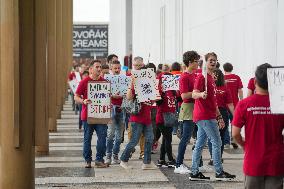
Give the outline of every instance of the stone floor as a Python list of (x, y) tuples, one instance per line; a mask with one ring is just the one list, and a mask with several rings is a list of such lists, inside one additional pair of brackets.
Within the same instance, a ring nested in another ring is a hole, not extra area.
[[(83, 133), (78, 131), (78, 116), (72, 111), (70, 102), (68, 100), (62, 112), (62, 119), (58, 120), (58, 132), (54, 133), (50, 133), (50, 153), (48, 156), (36, 157), (36, 168), (35, 172), (36, 176), (35, 180), (36, 188), (40, 189), (49, 188), (68, 188), (73, 189), (82, 188), (86, 189), (91, 188), (108, 188), (112, 189), (127, 188), (144, 188), (148, 189), (161, 188), (165, 189), (180, 188), (198, 188), (202, 189), (217, 188), (243, 188), (242, 160), (243, 156), (242, 150), (235, 150), (231, 149), (225, 150), (223, 157), (224, 159), (224, 169), (229, 172), (237, 175), (236, 181), (232, 182), (217, 182), (213, 180), (208, 182), (193, 182), (188, 180), (188, 175), (178, 175), (173, 173), (173, 169), (166, 168), (162, 168), (155, 170), (149, 170), (145, 171), (141, 170), (141, 160), (138, 159), (139, 153), (139, 146), (129, 163), (135, 168), (129, 171), (125, 170), (118, 165), (114, 165), (104, 169), (93, 168), (89, 169), (84, 169), (84, 161), (82, 155), (82, 149)], [(189, 143), (185, 157), (185, 162), (189, 167), (191, 163), (192, 146)], [(173, 138), (173, 151), (176, 156), (177, 150), (179, 140), (175, 135)], [(206, 148), (203, 153), (204, 163), (206, 165), (209, 159), (209, 154)], [(94, 135), (92, 143), (93, 154), (95, 154), (96, 137)], [(154, 163), (159, 157), (157, 153), (151, 156)], [(210, 173), (205, 174), (214, 178), (213, 169)], [(121, 150), (126, 145), (127, 139), (122, 145)]]

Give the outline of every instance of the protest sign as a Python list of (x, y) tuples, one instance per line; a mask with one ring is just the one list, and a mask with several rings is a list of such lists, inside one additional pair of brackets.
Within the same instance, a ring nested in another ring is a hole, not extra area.
[(162, 88), (165, 93), (165, 91), (174, 90), (179, 90), (179, 80), (180, 76), (178, 75), (163, 75), (162, 78)]
[(151, 69), (147, 68), (149, 69), (134, 70), (132, 73), (135, 79), (134, 85), (135, 93), (136, 93), (138, 102), (144, 102), (152, 100), (156, 100), (159, 95), (157, 88), (158, 88), (157, 81), (156, 82), (155, 72)]
[(100, 81), (93, 81), (88, 83), (88, 87), (87, 92), (88, 97), (87, 98), (91, 100), (91, 104), (88, 104), (87, 110), (88, 120), (87, 120), (89, 124), (107, 124), (111, 119), (111, 87), (110, 82)]
[(272, 68), (268, 68), (267, 71), (268, 85), (269, 95), (270, 101), (271, 113), (276, 114), (284, 114), (284, 67), (276, 67)]
[(79, 72), (75, 72), (75, 74), (77, 81), (81, 82), (79, 81), (81, 81), (81, 76)]
[(111, 83), (111, 89), (112, 95), (119, 95), (121, 96), (126, 95), (127, 91), (131, 81), (131, 78), (129, 76), (123, 75), (119, 75), (107, 74), (103, 77)]
[(73, 94), (75, 94), (79, 84), (79, 83), (80, 82), (75, 79), (72, 80), (68, 82), (71, 90), (72, 90)]

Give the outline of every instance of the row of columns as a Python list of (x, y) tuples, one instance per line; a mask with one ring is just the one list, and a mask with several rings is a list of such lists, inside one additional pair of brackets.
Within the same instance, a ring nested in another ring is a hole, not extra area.
[(35, 187), (34, 176), (35, 161), (34, 160), (35, 154), (41, 155), (45, 155), (49, 153), (49, 131), (54, 132), (57, 130), (56, 125), (56, 119), (60, 118), (60, 114), (66, 97), (67, 79), (67, 73), (72, 64), (72, 16), (73, 4), (72, 0), (0, 0), (0, 89), (1, 93), (0, 98), (0, 188), (11, 189), (31, 189)]

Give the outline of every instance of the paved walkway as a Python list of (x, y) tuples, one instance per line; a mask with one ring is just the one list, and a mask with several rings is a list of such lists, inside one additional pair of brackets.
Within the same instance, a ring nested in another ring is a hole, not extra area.
[[(214, 181), (206, 182), (193, 182), (188, 180), (188, 175), (178, 175), (173, 173), (173, 169), (165, 168), (154, 170), (149, 170), (145, 171), (141, 170), (141, 160), (138, 159), (139, 153), (139, 146), (136, 147), (136, 151), (129, 163), (135, 168), (132, 170), (125, 170), (118, 165), (113, 165), (105, 169), (99, 169), (95, 168), (89, 169), (84, 169), (84, 161), (82, 155), (82, 149), (83, 133), (78, 131), (78, 118), (72, 110), (70, 101), (67, 101), (62, 112), (62, 119), (58, 120), (58, 132), (54, 133), (50, 133), (50, 156), (36, 157), (36, 171), (35, 169), (36, 180), (35, 178), (36, 188), (73, 188), (109, 188), (113, 189), (124, 188), (161, 188), (165, 189), (180, 188), (229, 188), (243, 188), (242, 161), (243, 155), (241, 150), (237, 150), (229, 149), (224, 151), (224, 169), (229, 172), (238, 176), (235, 182), (218, 182)], [(192, 155), (191, 145), (188, 145), (184, 161), (187, 165), (191, 165), (191, 153)], [(173, 151), (176, 155), (179, 140), (175, 135), (173, 138)], [(204, 160), (204, 164), (208, 164), (209, 154), (206, 148), (203, 153)], [(92, 144), (93, 154), (95, 154), (95, 150), (96, 138), (94, 133)], [(159, 157), (157, 153), (151, 156), (154, 163)], [(214, 171), (204, 174), (214, 178)], [(121, 150), (126, 145), (127, 137), (126, 140), (122, 145)]]

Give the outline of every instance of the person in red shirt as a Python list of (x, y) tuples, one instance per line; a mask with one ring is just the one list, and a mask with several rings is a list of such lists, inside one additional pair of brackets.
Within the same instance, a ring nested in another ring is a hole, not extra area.
[(108, 164), (105, 164), (103, 159), (105, 155), (106, 149), (107, 126), (108, 125), (102, 124), (88, 124), (87, 121), (87, 104), (91, 104), (91, 100), (87, 98), (87, 92), (88, 82), (91, 81), (106, 81), (104, 78), (100, 77), (101, 71), (101, 62), (98, 60), (94, 60), (90, 65), (89, 72), (89, 76), (80, 82), (74, 97), (75, 101), (79, 104), (82, 104), (82, 107), (81, 118), (83, 122), (84, 130), (84, 135), (83, 156), (84, 158), (86, 163), (85, 167), (87, 168), (91, 168), (92, 156), (91, 144), (93, 132), (95, 130), (98, 138), (97, 143), (97, 148), (96, 146), (97, 151), (96, 155), (95, 166), (98, 168), (104, 168), (108, 167)]
[[(230, 92), (228, 88), (225, 83), (224, 76), (224, 75), (220, 69), (216, 69), (215, 71), (214, 69), (214, 76), (216, 87), (216, 95), (217, 105), (220, 112), (224, 121), (225, 125), (225, 127), (224, 128), (219, 130), (220, 132), (221, 139), (222, 143), (221, 148), (221, 158), (223, 153), (225, 141), (225, 132), (227, 131), (229, 124), (229, 115), (228, 108), (230, 112), (233, 116), (234, 111), (234, 107)], [(212, 154), (212, 144), (209, 139), (208, 142), (209, 151), (211, 156), (211, 160), (209, 161), (208, 165), (213, 165)], [(223, 164), (223, 160), (222, 158), (222, 162)]]
[[(235, 74), (232, 73), (233, 69), (233, 65), (232, 64), (227, 62), (227, 63), (224, 64), (223, 67), (225, 74), (225, 82), (231, 94), (231, 95), (233, 102), (235, 108), (238, 102), (238, 101), (243, 99), (243, 89), (242, 91), (243, 86), (242, 82), (239, 76)], [(229, 131), (228, 127), (225, 132), (225, 144), (230, 144), (231, 140), (229, 132)], [(233, 142), (231, 143), (234, 149), (238, 149), (238, 145)], [(232, 122), (233, 116), (229, 111), (229, 117)]]
[(247, 96), (248, 97), (254, 94), (255, 92), (255, 78), (254, 77), (250, 79), (247, 87), (248, 91)]
[(190, 139), (192, 132), (194, 124), (193, 119), (193, 115), (194, 100), (192, 97), (192, 93), (196, 75), (194, 72), (197, 69), (200, 56), (196, 51), (188, 51), (183, 54), (183, 61), (186, 67), (186, 69), (184, 73), (180, 76), (179, 85), (179, 86), (181, 97), (183, 101), (181, 105), (179, 116), (179, 121), (183, 122), (182, 123), (182, 130), (181, 139), (178, 148), (178, 152), (176, 166), (174, 172), (174, 173), (181, 174), (188, 174), (190, 171), (183, 163), (185, 151), (186, 151), (187, 144)]
[(215, 169), (216, 173), (216, 180), (230, 180), (235, 178), (235, 175), (232, 175), (224, 171), (221, 161), (221, 140), (219, 131), (218, 126), (222, 129), (225, 125), (216, 103), (216, 87), (215, 82), (213, 78), (213, 71), (216, 69), (217, 55), (213, 52), (205, 55), (205, 59), (207, 63), (206, 66), (207, 71), (205, 77), (202, 74), (198, 75), (195, 81), (193, 90), (192, 97), (195, 101), (193, 113), (193, 121), (198, 125), (197, 138), (195, 148), (192, 155), (192, 165), (190, 177), (189, 176), (190, 180), (207, 180), (211, 177), (205, 177), (198, 169), (202, 151), (204, 147), (208, 137), (212, 144), (212, 155)]
[[(106, 162), (108, 164), (117, 164), (121, 163), (119, 161), (118, 154), (120, 150), (120, 147), (122, 136), (124, 124), (123, 126), (123, 113), (121, 107), (122, 102), (123, 98), (121, 94), (115, 94), (117, 95), (112, 95), (111, 99), (112, 109), (112, 122), (108, 127), (108, 133), (107, 140), (106, 153), (107, 151)], [(121, 71), (121, 65), (119, 61), (117, 60), (113, 60), (111, 66), (112, 74), (115, 75), (119, 75)], [(112, 156), (113, 154), (113, 158), (112, 160)]]
[[(133, 151), (133, 150), (138, 143), (141, 136), (144, 134), (144, 143), (145, 141), (144, 150), (144, 157), (142, 166), (142, 170), (153, 169), (157, 168), (151, 164), (151, 152), (152, 144), (154, 139), (153, 130), (151, 122), (151, 109), (152, 105), (151, 101), (147, 102), (142, 102), (141, 105), (141, 109), (138, 114), (131, 114), (130, 117), (131, 126), (130, 124), (131, 130), (131, 135), (129, 143), (126, 146), (120, 158), (121, 161), (119, 165), (125, 169), (130, 169), (132, 168), (128, 163), (130, 156), (130, 155)], [(131, 84), (126, 96), (127, 100), (132, 100), (137, 97), (135, 92), (134, 85), (135, 79), (133, 75)], [(140, 69), (144, 66), (143, 59), (142, 57), (135, 57), (133, 66), (134, 66), (136, 70)]]
[[(158, 85), (160, 96), (161, 94), (161, 100), (157, 101), (157, 108), (156, 121), (157, 127), (162, 134), (163, 135), (162, 142), (160, 149), (160, 158), (157, 163), (157, 166), (162, 167), (168, 167), (172, 168), (175, 167), (176, 162), (172, 154), (172, 134), (173, 128), (175, 125), (173, 124), (169, 126), (165, 126), (164, 121), (164, 116), (165, 116), (170, 113), (173, 115), (177, 114), (176, 113), (176, 91), (163, 91), (162, 86), (162, 79), (163, 75), (174, 75), (170, 73), (170, 67), (167, 65), (163, 65), (162, 72), (159, 77), (159, 87)], [(165, 161), (165, 157), (166, 153), (168, 157), (168, 162)], [(177, 124), (177, 119), (176, 122)]]
[[(243, 147), (245, 155), (244, 156), (243, 170), (245, 175), (245, 188), (250, 189), (260, 188), (265, 189), (283, 189), (284, 165), (284, 137), (282, 133), (284, 130), (284, 115), (276, 114), (272, 114), (270, 110), (270, 105), (267, 76), (267, 68), (271, 68), (272, 66), (266, 63), (257, 67), (255, 74), (255, 79), (256, 93), (249, 97), (239, 102), (236, 108), (233, 123), (233, 136), (238, 143)], [(244, 125), (245, 138), (242, 138), (241, 133), (241, 129)]]

